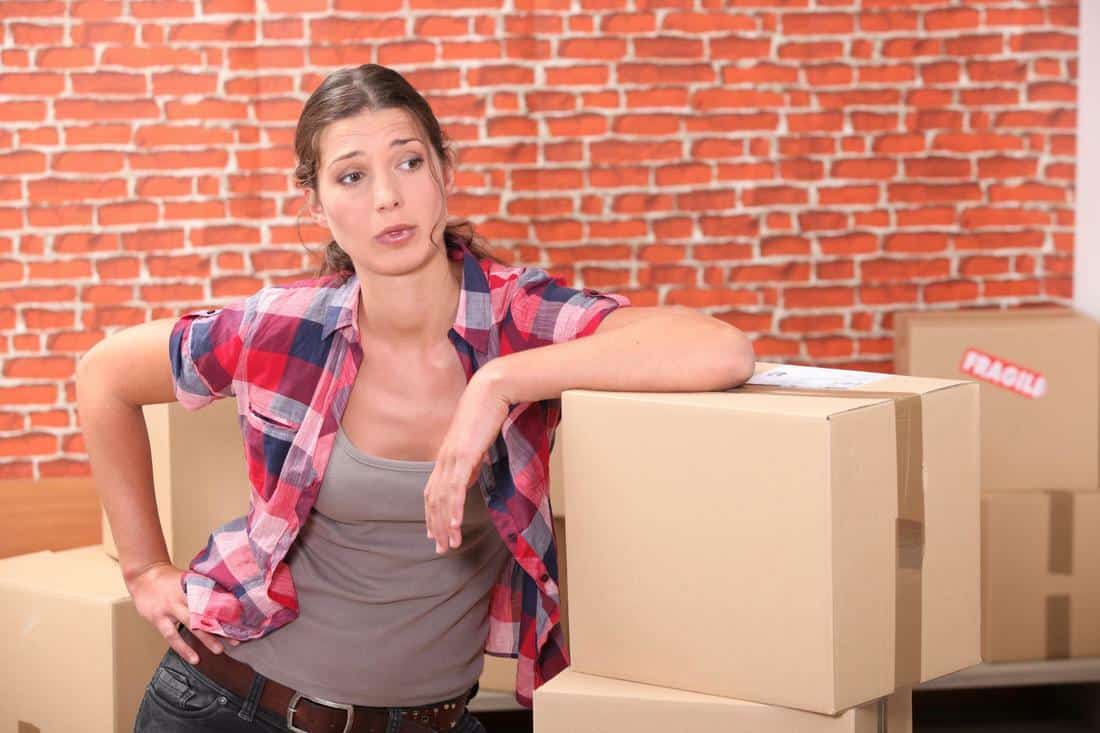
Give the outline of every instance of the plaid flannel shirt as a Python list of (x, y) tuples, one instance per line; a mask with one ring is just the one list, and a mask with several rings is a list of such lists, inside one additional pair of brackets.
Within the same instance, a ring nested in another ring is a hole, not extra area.
[[(235, 396), (251, 489), (248, 513), (214, 529), (205, 548), (194, 557), (181, 580), (189, 609), (189, 627), (240, 640), (259, 638), (297, 618), (299, 611), (294, 583), (284, 558), (314, 505), (345, 406), (363, 356), (356, 316), (360, 290), (356, 275), (333, 275), (269, 287), (216, 309), (187, 312), (173, 326), (169, 347), (175, 394), (186, 410), (198, 409), (219, 398)], [(530, 709), (534, 690), (570, 664), (560, 623), (557, 553), (548, 488), (549, 455), (561, 414), (561, 398), (512, 405), (496, 441), (490, 448), (477, 481), (491, 519), (512, 555), (490, 592), (490, 621), (485, 653), (518, 659), (515, 693), (518, 703)], [(632, 303), (625, 296), (569, 287), (540, 268), (502, 266), (490, 260), (478, 261), (463, 243), (448, 248), (448, 258), (465, 262), (456, 319), (448, 334), (469, 379), (478, 368), (497, 356), (590, 335), (609, 312)]]

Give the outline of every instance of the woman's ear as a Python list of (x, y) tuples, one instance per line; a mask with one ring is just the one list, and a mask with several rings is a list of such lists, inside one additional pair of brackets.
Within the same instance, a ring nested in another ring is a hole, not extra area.
[(317, 193), (314, 189), (307, 189), (308, 206), (311, 216), (317, 224), (327, 227), (327, 219)]

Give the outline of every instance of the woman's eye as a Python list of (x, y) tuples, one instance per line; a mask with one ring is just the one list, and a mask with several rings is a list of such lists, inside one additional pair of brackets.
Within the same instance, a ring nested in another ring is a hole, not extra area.
[[(403, 161), (402, 165), (409, 163), (416, 163), (416, 165), (409, 170), (417, 170), (423, 164), (423, 159), (419, 156), (415, 156)], [(352, 171), (337, 179), (339, 183), (349, 185), (344, 182), (351, 176), (362, 176), (358, 171)]]

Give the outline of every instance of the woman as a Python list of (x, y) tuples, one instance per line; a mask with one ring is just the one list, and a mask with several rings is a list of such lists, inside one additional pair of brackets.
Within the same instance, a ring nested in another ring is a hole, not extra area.
[[(136, 609), (168, 640), (169, 648), (149, 683), (135, 725), (135, 731), (339, 730), (396, 733), (485, 730), (465, 705), (476, 692), (485, 653), (517, 659), (516, 699), (530, 708), (533, 690), (569, 664), (560, 623), (558, 577), (547, 471), (564, 388), (700, 391), (736, 387), (753, 372), (753, 351), (740, 330), (688, 308), (633, 308), (625, 296), (568, 288), (539, 268), (509, 267), (446, 221), (446, 195), (454, 189), (453, 155), (428, 104), (397, 72), (369, 64), (331, 73), (306, 102), (296, 128), (297, 183), (307, 190), (309, 213), (335, 235), (317, 278), (262, 289), (228, 305), (129, 328), (96, 345), (78, 366), (78, 401), (89, 456)], [(237, 399), (251, 489), (249, 513), (218, 528), (185, 572), (170, 564), (156, 515), (141, 405), (177, 399), (189, 410), (229, 396)], [(167, 343), (171, 369), (160, 367)]]

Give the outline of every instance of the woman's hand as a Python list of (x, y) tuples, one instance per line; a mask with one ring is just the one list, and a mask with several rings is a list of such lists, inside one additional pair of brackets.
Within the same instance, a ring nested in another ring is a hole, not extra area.
[(500, 433), (510, 407), (509, 399), (502, 394), (486, 365), (477, 371), (471, 379), (461, 397), (455, 414), (438, 452), (435, 465), (424, 491), (427, 538), (436, 540), (436, 550), (439, 555), (461, 544), (461, 525), (467, 491), (477, 478), (485, 455)]
[[(182, 658), (193, 664), (198, 663), (198, 657), (191, 647), (177, 632), (177, 623), (182, 621), (186, 626), (189, 616), (189, 610), (180, 582), (183, 571), (168, 563), (154, 565), (126, 583), (138, 613), (156, 629)], [(214, 653), (221, 653), (223, 648), (220, 640), (206, 631), (192, 630), (193, 634)], [(237, 646), (239, 642), (229, 639), (230, 644)]]

